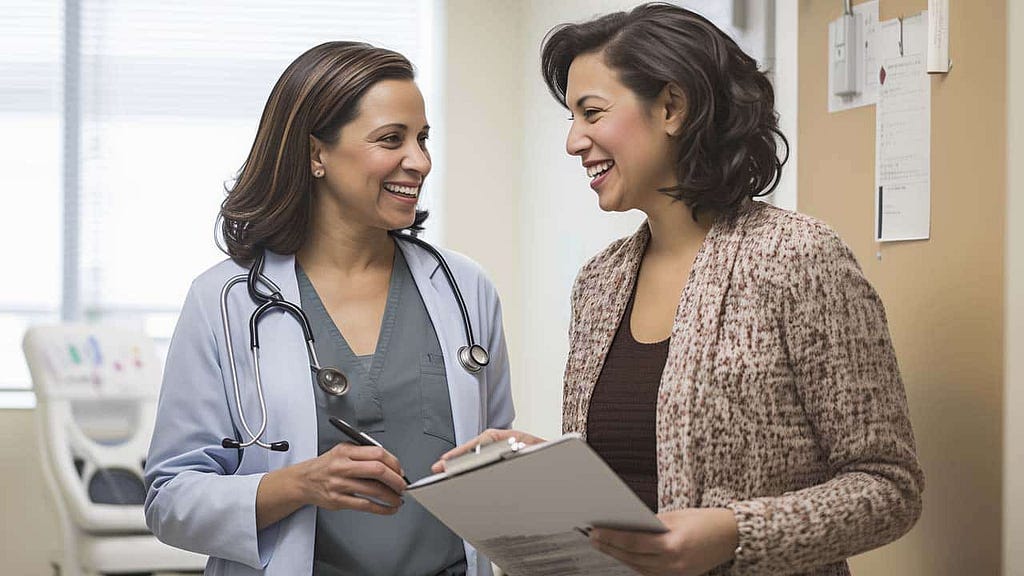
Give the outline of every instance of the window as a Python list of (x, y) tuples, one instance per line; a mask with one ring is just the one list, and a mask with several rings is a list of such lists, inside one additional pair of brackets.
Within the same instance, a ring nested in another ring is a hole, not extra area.
[(0, 389), (25, 390), (31, 386), (19, 343), (26, 327), (34, 323), (79, 320), (142, 324), (159, 345), (166, 345), (191, 278), (224, 257), (214, 244), (215, 218), (227, 184), (248, 154), (267, 95), (285, 66), (303, 51), (326, 40), (358, 39), (397, 50), (413, 60), (430, 115), (436, 96), (433, 20), (434, 0), (238, 0), (171, 2), (155, 0), (22, 1), (0, 21), (0, 158), (5, 158), (0, 180), (6, 207), (16, 198), (20, 209), (0, 211), (0, 241), (7, 248), (6, 279), (0, 291)]

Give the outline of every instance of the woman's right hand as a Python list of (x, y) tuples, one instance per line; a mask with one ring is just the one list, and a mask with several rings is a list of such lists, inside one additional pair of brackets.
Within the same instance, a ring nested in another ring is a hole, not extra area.
[(348, 443), (340, 443), (316, 458), (265, 474), (257, 489), (257, 526), (261, 529), (282, 519), (303, 506), (312, 505), (329, 510), (351, 509), (383, 515), (395, 514), (403, 502), (400, 495), (406, 486), (398, 459), (382, 448), (371, 446), (358, 446)]
[[(373, 446), (359, 446), (342, 442), (317, 458), (307, 461), (301, 469), (303, 484), (306, 488), (310, 504), (329, 510), (351, 509), (386, 515), (394, 514), (402, 503), (401, 493), (406, 487), (402, 470), (397, 458), (382, 448)], [(376, 503), (364, 497), (371, 497), (387, 505)]]
[(473, 450), (479, 445), (485, 445), (494, 442), (506, 440), (513, 437), (527, 445), (537, 444), (546, 441), (543, 439), (521, 431), (508, 429), (488, 429), (473, 439), (447, 452), (441, 456), (439, 460), (432, 465), (431, 471), (436, 474), (444, 471), (446, 461)]

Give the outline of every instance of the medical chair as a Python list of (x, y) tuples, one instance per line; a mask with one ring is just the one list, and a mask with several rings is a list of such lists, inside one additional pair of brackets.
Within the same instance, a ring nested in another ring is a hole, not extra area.
[(152, 536), (145, 523), (143, 508), (145, 493), (142, 473), (153, 426), (161, 369), (152, 341), (140, 331), (84, 325), (64, 325), (30, 328), (22, 341), (37, 399), (37, 420), (44, 475), (56, 503), (63, 539), (63, 553), (54, 559), (55, 572), (63, 576), (87, 576), (115, 574), (202, 572), (206, 557), (165, 545)]

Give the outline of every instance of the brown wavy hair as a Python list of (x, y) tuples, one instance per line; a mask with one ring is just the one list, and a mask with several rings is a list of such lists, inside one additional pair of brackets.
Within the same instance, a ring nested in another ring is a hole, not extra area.
[[(619, 81), (650, 105), (666, 85), (674, 82), (685, 93), (687, 109), (680, 133), (675, 137), (679, 152), (675, 160), (678, 185), (659, 190), (686, 203), (696, 220), (698, 212), (706, 209), (718, 214), (734, 214), (748, 198), (769, 195), (777, 186), (790, 146), (779, 129), (772, 85), (756, 64), (732, 39), (701, 15), (667, 3), (647, 3), (626, 12), (613, 13), (583, 23), (563, 24), (549, 31), (542, 44), (542, 74), (551, 94), (564, 108), (570, 64), (580, 54), (601, 53), (606, 65), (617, 72)], [(780, 142), (786, 149), (783, 157), (778, 156)]]
[[(305, 52), (289, 65), (273, 87), (263, 112), (253, 146), (221, 206), (218, 220), (222, 241), (218, 237), (218, 247), (239, 263), (250, 262), (263, 248), (282, 254), (294, 254), (305, 241), (312, 212), (314, 181), (311, 171), (309, 135), (329, 144), (337, 143), (341, 128), (358, 115), (361, 98), (376, 83), (386, 79), (413, 80), (414, 70), (409, 60), (397, 52), (358, 42), (334, 41), (319, 45)], [(419, 230), (427, 216), (426, 211), (418, 211), (412, 229)]]

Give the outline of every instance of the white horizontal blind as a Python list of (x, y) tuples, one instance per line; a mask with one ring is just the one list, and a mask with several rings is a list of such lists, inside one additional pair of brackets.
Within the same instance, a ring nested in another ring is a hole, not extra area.
[(0, 5), (0, 244), (4, 249), (3, 272), (0, 276), (0, 388), (27, 388), (28, 374), (21, 352), (21, 337), (29, 323), (52, 321), (58, 319), (61, 296), (61, 127), (60, 88), (62, 75), (61, 60), (62, 51), (61, 2), (40, 0), (1, 0)]
[(309, 48), (324, 41), (342, 39), (362, 40), (397, 50), (421, 66), (430, 39), (421, 34), (420, 20), (427, 16), (422, 0), (368, 0), (295, 2), (240, 0), (169, 2), (165, 0), (87, 0), (82, 3), (82, 268), (82, 301), (87, 314), (97, 315), (138, 310), (177, 310), (192, 277), (224, 256), (213, 246), (215, 219), (226, 184), (240, 167), (253, 140), (263, 106), (273, 84), (290, 61)]
[[(0, 293), (0, 390), (30, 386), (20, 347), (21, 336), (31, 323), (57, 321), (61, 316), (63, 207), (62, 162), (78, 162), (77, 205), (78, 232), (68, 239), (77, 254), (77, 294), (64, 302), (80, 303), (82, 310), (64, 311), (65, 316), (143, 324), (157, 341), (168, 339), (190, 281), (195, 275), (224, 257), (214, 245), (215, 221), (225, 188), (243, 162), (252, 143), (265, 100), (282, 70), (303, 51), (328, 40), (358, 40), (397, 50), (412, 60), (432, 124), (443, 123), (431, 113), (436, 99), (433, 23), (435, 0), (0, 0), (0, 195), (0, 245), (8, 247)], [(79, 67), (79, 88), (61, 99), (65, 45), (64, 8), (80, 17), (67, 47), (68, 58)], [(62, 156), (62, 116), (70, 109), (80, 149), (77, 159)]]

